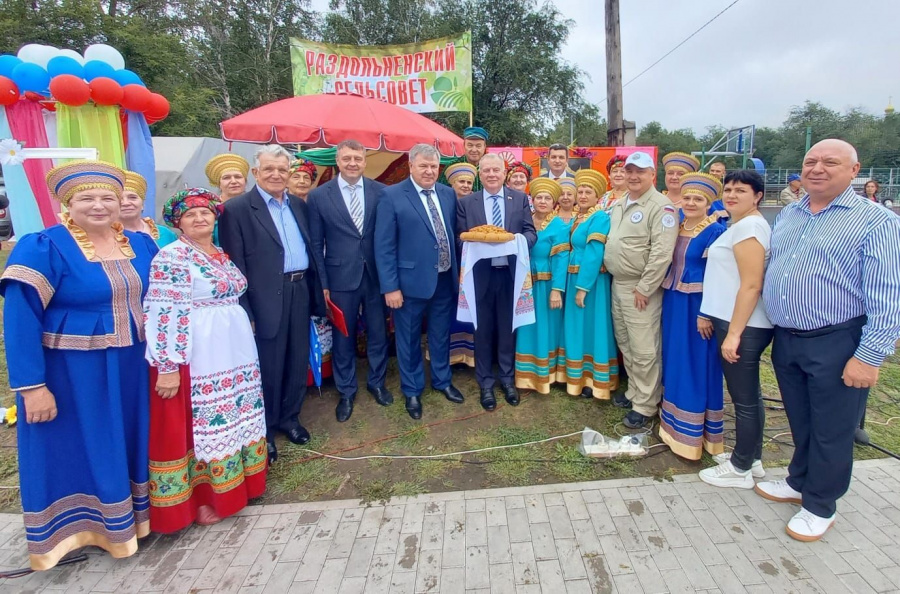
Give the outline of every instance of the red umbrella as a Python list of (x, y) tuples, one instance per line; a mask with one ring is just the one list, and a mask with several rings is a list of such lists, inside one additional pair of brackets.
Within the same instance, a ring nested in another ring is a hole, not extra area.
[(405, 152), (418, 142), (433, 145), (445, 156), (463, 155), (463, 142), (460, 137), (428, 118), (403, 108), (374, 99), (353, 95), (331, 95), (299, 96), (274, 102), (239, 115), (221, 123), (223, 140), (260, 143), (299, 144), (318, 147), (334, 146), (344, 140), (353, 139), (362, 143), (367, 149), (397, 152)]

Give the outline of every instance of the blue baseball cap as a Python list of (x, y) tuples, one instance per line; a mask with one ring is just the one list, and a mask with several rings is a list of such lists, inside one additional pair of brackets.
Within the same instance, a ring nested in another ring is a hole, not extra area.
[(794, 181), (798, 181), (802, 178), (799, 174), (793, 173), (795, 174), (790, 174), (787, 179), (789, 183)]
[(654, 169), (656, 168), (654, 160), (646, 153), (641, 151), (637, 151), (628, 156), (625, 162), (625, 168), (629, 165), (633, 165), (638, 168), (645, 169), (649, 168)]

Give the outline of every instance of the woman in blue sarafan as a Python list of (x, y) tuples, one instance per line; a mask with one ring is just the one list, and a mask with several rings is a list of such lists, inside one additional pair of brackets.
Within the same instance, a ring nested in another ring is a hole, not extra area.
[(662, 317), (662, 354), (664, 394), (660, 417), (660, 438), (678, 455), (689, 460), (699, 460), (704, 449), (713, 456), (724, 451), (723, 428), (723, 374), (711, 321), (700, 314), (703, 289), (703, 280), (709, 248), (726, 230), (717, 213), (708, 214), (709, 205), (722, 194), (722, 182), (708, 173), (683, 173), (680, 180), (681, 206), (683, 217), (670, 268), (662, 286), (664, 290)]
[(101, 547), (117, 558), (130, 556), (137, 551), (137, 539), (149, 533), (148, 453), (149, 385), (141, 302), (147, 287), (151, 260), (159, 249), (148, 234), (125, 231), (118, 222), (125, 175), (117, 166), (97, 161), (76, 161), (53, 169), (46, 175), (51, 194), (69, 209), (59, 225), (20, 238), (0, 279), (0, 293), (4, 298), (4, 330), (10, 385), (17, 394), (19, 476), (27, 544), (32, 570), (48, 570), (70, 551), (89, 545)]
[(571, 222), (565, 222), (553, 211), (563, 189), (558, 182), (542, 176), (533, 180), (530, 187), (534, 208), (533, 217), (538, 239), (531, 250), (531, 268), (536, 319), (534, 324), (520, 327), (516, 333), (515, 380), (517, 388), (534, 390), (540, 394), (549, 394), (551, 385), (564, 373), (558, 352), (563, 323), (563, 299), (566, 286), (570, 247), (569, 236)]

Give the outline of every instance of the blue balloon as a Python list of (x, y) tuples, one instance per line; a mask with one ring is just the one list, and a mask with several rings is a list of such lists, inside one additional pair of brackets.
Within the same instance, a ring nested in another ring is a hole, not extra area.
[(66, 74), (75, 76), (79, 78), (84, 78), (84, 67), (77, 61), (71, 57), (63, 56), (58, 56), (51, 59), (48, 63), (47, 70), (51, 77)]
[(45, 69), (35, 64), (29, 63), (21, 63), (13, 69), (11, 78), (16, 84), (22, 92), (26, 91), (30, 91), (42, 94), (46, 93), (50, 82), (50, 76)]
[(144, 87), (145, 85), (138, 75), (132, 71), (125, 69), (115, 70), (113, 79), (123, 87), (130, 84), (136, 84)]
[(11, 79), (12, 72), (15, 67), (24, 62), (16, 56), (12, 55), (2, 55), (0, 58), (0, 76), (4, 76)]
[(116, 70), (107, 63), (96, 60), (85, 62), (84, 69), (84, 79), (89, 82), (98, 77), (104, 77), (114, 79)]

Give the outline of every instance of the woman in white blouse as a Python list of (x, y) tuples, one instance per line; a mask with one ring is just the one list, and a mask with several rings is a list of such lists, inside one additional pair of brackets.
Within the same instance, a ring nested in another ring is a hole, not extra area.
[(758, 209), (764, 190), (764, 179), (753, 170), (737, 170), (726, 175), (723, 201), (731, 219), (731, 227), (710, 246), (704, 280), (704, 292), (700, 312), (712, 321), (720, 350), (725, 381), (735, 409), (736, 425), (736, 444), (729, 460), (700, 472), (700, 479), (714, 486), (753, 489), (755, 478), (766, 476), (761, 461), (763, 431), (765, 420), (759, 377), (760, 356), (773, 339), (773, 328), (766, 315), (761, 295), (765, 270), (769, 255), (771, 228)]

